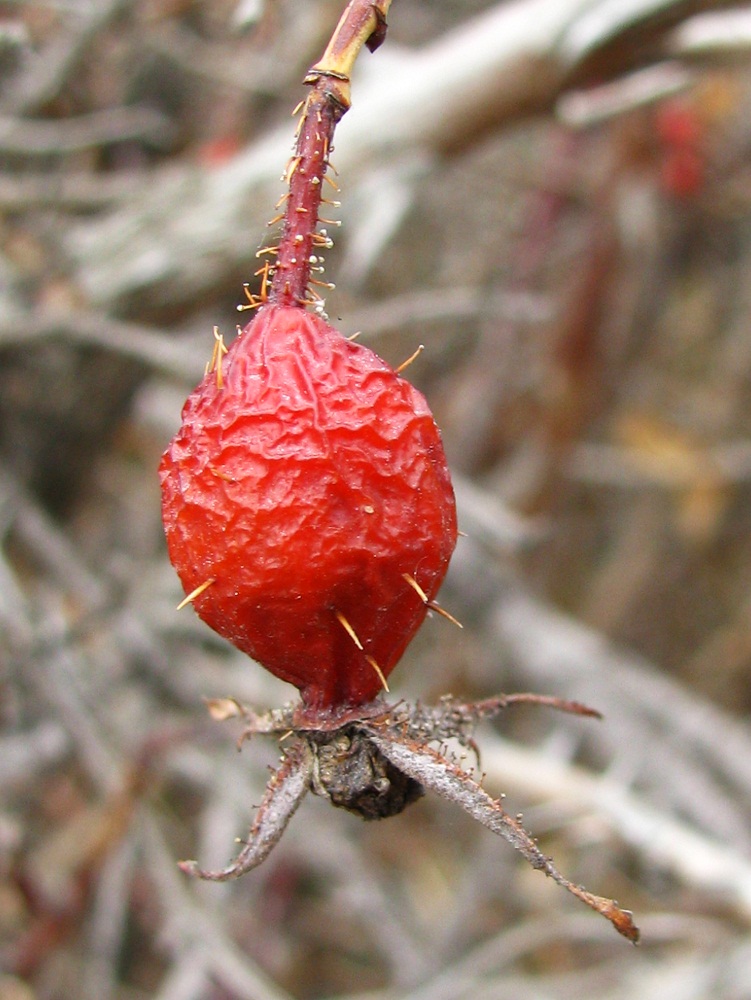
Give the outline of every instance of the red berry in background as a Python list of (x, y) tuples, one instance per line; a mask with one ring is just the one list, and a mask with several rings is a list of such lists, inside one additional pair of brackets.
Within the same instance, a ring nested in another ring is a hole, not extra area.
[(691, 104), (677, 100), (666, 102), (657, 109), (655, 120), (656, 131), (661, 147), (660, 181), (665, 191), (671, 196), (681, 200), (690, 200), (702, 193), (706, 177), (705, 130), (699, 113)]
[(321, 713), (372, 701), (426, 615), (427, 605), (409, 578), (432, 600), (444, 578), (457, 538), (455, 502), (440, 436), (424, 397), (368, 348), (345, 339), (325, 321), (297, 306), (264, 305), (228, 350), (219, 372), (209, 372), (184, 405), (182, 425), (162, 459), (163, 516), (170, 556), (187, 593), (212, 580), (193, 603), (202, 620), (277, 676), (299, 688), (305, 708)]

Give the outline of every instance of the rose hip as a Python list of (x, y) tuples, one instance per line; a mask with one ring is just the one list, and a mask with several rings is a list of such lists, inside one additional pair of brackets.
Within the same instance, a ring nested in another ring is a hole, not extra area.
[(348, 340), (326, 322), (298, 306), (265, 304), (186, 401), (182, 425), (161, 461), (163, 515), (170, 557), (187, 593), (206, 585), (193, 602), (198, 615), (209, 625), (280, 678), (299, 687), (306, 710), (331, 714), (373, 700), (419, 627), (445, 575), (457, 536), (455, 502), (440, 435), (423, 395), (368, 348)]

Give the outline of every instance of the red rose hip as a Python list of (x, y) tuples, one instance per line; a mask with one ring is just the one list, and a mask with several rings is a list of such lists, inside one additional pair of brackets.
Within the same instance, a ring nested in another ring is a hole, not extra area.
[(440, 435), (423, 395), (369, 349), (348, 340), (326, 322), (298, 306), (264, 305), (229, 349), (217, 371), (209, 372), (184, 405), (182, 425), (163, 457), (160, 470), (168, 551), (187, 593), (208, 584), (193, 602), (201, 619), (280, 678), (299, 687), (305, 708), (320, 713), (360, 705), (374, 699), (418, 628), (445, 575), (457, 538), (455, 503)]

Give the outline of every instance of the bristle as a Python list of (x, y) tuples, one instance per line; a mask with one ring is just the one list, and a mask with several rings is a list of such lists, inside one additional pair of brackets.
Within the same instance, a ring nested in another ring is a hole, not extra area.
[(463, 624), (448, 611), (433, 601), (429, 601), (425, 604), (430, 610), (435, 612), (449, 621), (462, 630), (464, 628)]
[(364, 648), (353, 627), (344, 615), (340, 611), (335, 611), (335, 616), (360, 651), (364, 651)]
[(209, 578), (196, 588), (179, 603), (176, 610), (181, 610), (190, 603), (197, 599), (197, 598), (215, 582), (215, 578)]
[(388, 693), (390, 690), (385, 677), (380, 667), (375, 659), (371, 656), (366, 654), (366, 659), (378, 676), (384, 690)]
[(418, 356), (424, 351), (424, 345), (420, 344), (410, 357), (408, 358), (400, 365), (395, 370), (396, 374), (400, 374), (415, 361)]
[(403, 573), (402, 577), (412, 588), (416, 592), (427, 608), (445, 618), (462, 630), (464, 625), (449, 612), (428, 597), (425, 592), (413, 576), (407, 573)]
[(405, 581), (414, 589), (424, 604), (429, 604), (429, 599), (427, 595), (412, 575), (408, 573), (403, 573), (402, 576)]

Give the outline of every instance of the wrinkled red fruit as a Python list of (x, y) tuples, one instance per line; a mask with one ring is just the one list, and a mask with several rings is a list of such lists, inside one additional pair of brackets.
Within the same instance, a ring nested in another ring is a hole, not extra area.
[[(403, 574), (411, 575), (431, 599), (443, 580), (457, 537), (455, 502), (440, 436), (424, 397), (368, 348), (347, 340), (323, 320), (299, 308), (270, 305), (262, 307), (224, 357), (221, 379), (209, 372), (184, 405), (182, 425), (161, 461), (163, 516), (170, 557), (187, 593), (211, 578), (213, 582), (193, 603), (202, 620), (279, 677), (299, 687), (306, 708), (323, 711), (364, 704), (376, 696), (383, 686), (370, 657), (387, 677), (425, 617), (427, 607)], [(364, 647), (361, 651), (341, 623), (344, 617)]]

